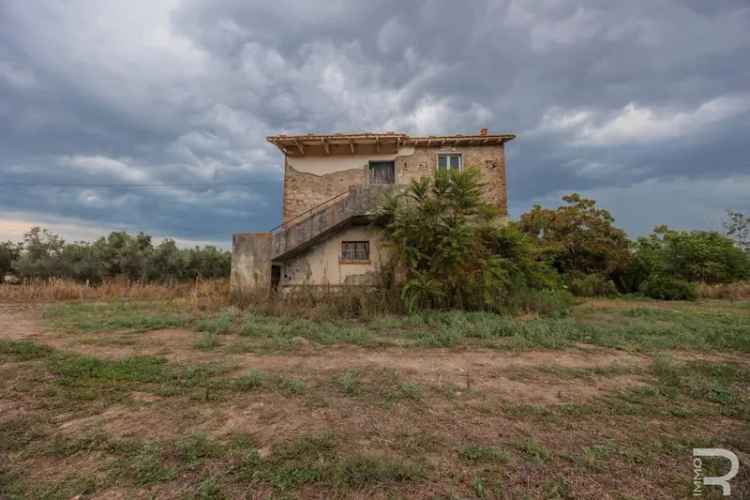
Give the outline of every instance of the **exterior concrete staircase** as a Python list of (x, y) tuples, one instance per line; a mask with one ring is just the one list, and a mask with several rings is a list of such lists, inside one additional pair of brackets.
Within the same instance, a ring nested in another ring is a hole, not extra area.
[(384, 194), (400, 187), (393, 185), (366, 185), (362, 186), (353, 186), (347, 191), (303, 213), (272, 230), (271, 261), (280, 261), (294, 256), (323, 240), (330, 234), (348, 225), (365, 223), (370, 221)]

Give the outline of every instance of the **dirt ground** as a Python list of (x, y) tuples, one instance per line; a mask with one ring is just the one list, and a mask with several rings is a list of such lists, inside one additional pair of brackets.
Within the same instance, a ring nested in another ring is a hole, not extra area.
[(650, 358), (636, 354), (581, 345), (579, 350), (506, 352), (486, 349), (456, 350), (447, 349), (383, 348), (376, 350), (354, 346), (340, 345), (322, 349), (304, 348), (291, 353), (273, 354), (211, 352), (196, 350), (193, 346), (197, 336), (193, 330), (167, 329), (120, 336), (127, 339), (127, 345), (117, 345), (117, 338), (111, 335), (106, 344), (88, 342), (101, 338), (101, 334), (74, 335), (45, 328), (38, 319), (38, 308), (0, 305), (0, 324), (8, 325), (3, 338), (38, 342), (55, 348), (103, 358), (117, 359), (132, 356), (159, 356), (175, 362), (222, 362), (240, 372), (248, 368), (264, 371), (282, 371), (302, 378), (348, 370), (389, 369), (397, 371), (415, 382), (434, 384), (450, 384), (490, 391), (507, 399), (529, 404), (582, 402), (602, 392), (640, 384), (638, 376), (625, 375), (593, 380), (567, 380), (562, 383), (554, 377), (537, 377), (533, 380), (513, 380), (513, 368), (608, 368), (613, 366), (636, 367), (650, 363)]
[[(56, 331), (40, 320), (40, 306), (0, 305), (1, 339), (29, 341), (64, 352), (115, 360), (138, 356), (158, 357), (182, 366), (221, 364), (224, 378), (239, 377), (250, 369), (303, 382), (305, 388), (302, 395), (272, 389), (210, 397), (191, 392), (168, 396), (147, 388), (130, 388), (120, 397), (93, 397), (76, 405), (62, 404), (49, 395), (55, 376), (27, 369), (23, 362), (6, 362), (0, 369), (0, 424), (35, 423), (44, 439), (74, 440), (100, 432), (114, 440), (174, 442), (197, 433), (221, 444), (240, 434), (250, 436), (261, 458), (272, 456), (277, 445), (298, 437), (333, 433), (344, 451), (420, 461), (428, 472), (419, 480), (401, 483), (386, 480), (341, 488), (325, 483), (297, 483), (288, 489), (263, 481), (237, 482), (228, 476), (221, 457), (212, 456), (197, 466), (179, 468), (178, 476), (143, 484), (107, 478), (115, 460), (106, 450), (84, 449), (64, 457), (33, 452), (34, 442), (18, 448), (0, 461), (8, 474), (28, 469), (26, 478), (15, 483), (71, 484), (70, 476), (91, 478), (80, 498), (184, 498), (195, 494), (205, 477), (216, 478), (222, 493), (206, 498), (329, 497), (521, 498), (676, 498), (691, 485), (690, 458), (673, 450), (695, 438), (699, 441), (745, 432), (743, 419), (697, 412), (690, 418), (600, 410), (590, 414), (583, 410), (612, 396), (649, 388), (653, 381), (651, 355), (584, 345), (570, 349), (515, 352), (473, 348), (365, 348), (342, 344), (331, 346), (305, 345), (287, 354), (196, 350), (197, 332), (172, 328), (141, 333), (89, 334)], [(461, 450), (471, 446), (512, 450), (501, 465), (462, 459)], [(746, 356), (681, 353), (676, 358), (747, 362)], [(349, 394), (337, 389), (337, 380), (361, 373), (363, 388)], [(379, 390), (395, 380), (396, 397)], [(644, 451), (644, 439), (659, 443)], [(62, 498), (76, 489), (59, 489)], [(413, 387), (419, 388), (419, 396), (410, 396)]]

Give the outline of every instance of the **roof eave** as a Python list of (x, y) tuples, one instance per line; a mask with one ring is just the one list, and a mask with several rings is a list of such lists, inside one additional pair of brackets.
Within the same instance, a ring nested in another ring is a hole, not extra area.
[(354, 153), (355, 145), (374, 145), (379, 146), (389, 144), (396, 147), (407, 145), (432, 147), (451, 146), (500, 145), (515, 138), (515, 134), (456, 135), (442, 136), (410, 136), (406, 134), (389, 132), (387, 133), (332, 134), (282, 135), (267, 136), (266, 140), (275, 145), (285, 154), (305, 155), (305, 147), (322, 147), (327, 151), (332, 146), (349, 145)]

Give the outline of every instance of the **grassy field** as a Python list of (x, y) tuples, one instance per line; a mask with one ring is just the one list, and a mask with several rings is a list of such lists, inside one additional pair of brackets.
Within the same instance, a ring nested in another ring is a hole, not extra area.
[[(750, 498), (750, 302), (710, 300), (687, 303), (604, 299), (582, 302), (567, 316), (510, 318), (481, 313), (444, 312), (413, 316), (382, 316), (367, 321), (343, 320), (312, 321), (296, 316), (270, 316), (229, 307), (202, 311), (180, 301), (122, 302), (79, 302), (32, 306), (0, 304), (0, 497), (19, 498), (390, 498), (689, 498), (693, 490), (693, 447), (727, 447), (741, 458), (740, 474), (732, 481), (733, 498)], [(704, 459), (705, 475), (720, 475), (726, 463)], [(722, 498), (716, 488), (704, 487), (703, 498)]]

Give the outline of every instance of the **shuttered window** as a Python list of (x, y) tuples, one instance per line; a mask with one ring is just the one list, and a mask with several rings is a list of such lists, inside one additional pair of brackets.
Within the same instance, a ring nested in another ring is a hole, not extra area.
[(341, 261), (356, 261), (369, 262), (370, 258), (369, 254), (370, 250), (369, 241), (343, 241), (341, 251)]

